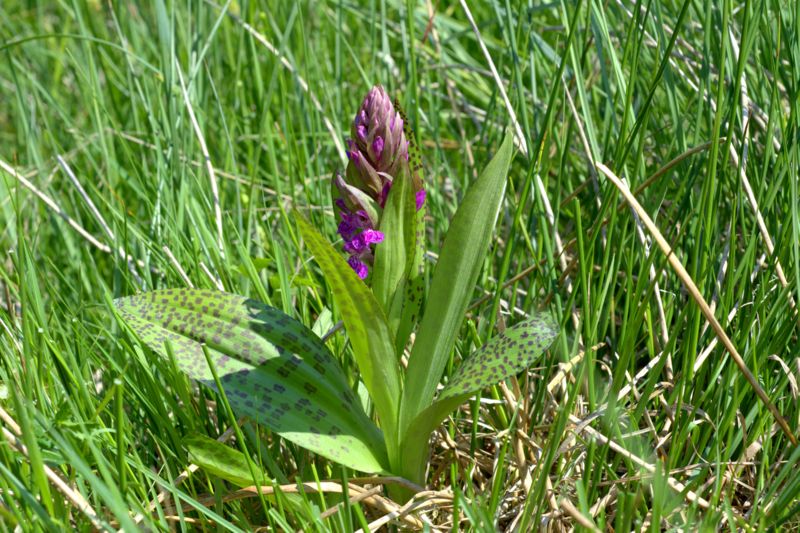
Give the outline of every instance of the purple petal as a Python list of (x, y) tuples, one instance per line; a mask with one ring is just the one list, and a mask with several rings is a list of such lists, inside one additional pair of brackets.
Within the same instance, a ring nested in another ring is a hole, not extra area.
[(424, 203), (426, 198), (426, 191), (423, 189), (420, 190), (415, 193), (416, 210), (420, 210)]
[(375, 159), (378, 160), (380, 159), (384, 148), (384, 139), (380, 136), (376, 136), (376, 137), (372, 144), (372, 148), (375, 155)]
[(338, 226), (337, 231), (342, 238), (347, 242), (352, 239), (356, 229), (352, 225), (348, 220), (342, 220)]
[(358, 254), (365, 250), (368, 245), (365, 241), (363, 233), (356, 236), (344, 244), (344, 250), (351, 254)]
[(348, 259), (348, 263), (358, 276), (362, 280), (366, 278), (368, 274), (368, 267), (356, 257), (353, 256)]
[(383, 242), (384, 238), (384, 233), (376, 230), (366, 229), (361, 235), (365, 244), (369, 245), (370, 244)]

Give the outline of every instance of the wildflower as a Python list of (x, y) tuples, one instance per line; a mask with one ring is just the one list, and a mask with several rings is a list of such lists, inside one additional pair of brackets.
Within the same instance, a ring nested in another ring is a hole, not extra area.
[[(376, 85), (369, 91), (354, 119), (351, 130), (353, 138), (347, 141), (348, 146), (347, 155), (349, 160), (344, 178), (337, 173), (332, 180), (332, 193), (339, 223), (338, 231), (344, 242), (344, 250), (350, 255), (348, 262), (361, 279), (365, 279), (374, 260), (373, 245), (383, 242), (384, 234), (379, 230), (381, 215), (394, 179), (409, 168), (409, 141), (406, 137), (403, 117), (381, 85)], [(421, 180), (415, 175), (413, 179), (417, 211), (421, 209), (426, 197)]]

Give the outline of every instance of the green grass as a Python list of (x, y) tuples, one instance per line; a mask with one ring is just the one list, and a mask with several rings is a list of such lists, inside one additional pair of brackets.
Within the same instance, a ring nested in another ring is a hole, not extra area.
[[(485, 392), (460, 410), (436, 436), (421, 511), (409, 515), (444, 528), (490, 530), (572, 527), (622, 530), (800, 528), (800, 448), (792, 444), (724, 348), (665, 255), (594, 163), (603, 163), (630, 184), (793, 433), (798, 434), (800, 255), (800, 9), (778, 0), (655, 2), (469, 2), (478, 35), (459, 2), (229, 2), (43, 2), (10, 0), (0, 6), (0, 401), (4, 438), (0, 447), (0, 529), (122, 528), (244, 530), (259, 528), (349, 531), (366, 527), (396, 508), (384, 492), (326, 513), (370, 483), (243, 420), (239, 429), (219, 398), (189, 382), (174, 365), (139, 345), (118, 327), (110, 302), (117, 297), (164, 287), (218, 288), (264, 300), (324, 334), (341, 318), (291, 219), (291, 210), (301, 210), (332, 240), (336, 229), (329, 203), (329, 176), (346, 161), (341, 148), (360, 100), (373, 83), (382, 83), (404, 104), (422, 147), (429, 211), (428, 256), (434, 262), (444, 233), (468, 185), (498, 148), (507, 127), (518, 130), (521, 149), (514, 160), (493, 243), (447, 372), (497, 330), (544, 305), (559, 317), (564, 332), (537, 369)], [(237, 488), (202, 469), (182, 474), (191, 464), (183, 439), (198, 432), (247, 451), (277, 488), (272, 494), (235, 499)], [(327, 341), (355, 385), (358, 380), (345, 332), (337, 332)], [(481, 45), (485, 46), (503, 84), (499, 86)]]

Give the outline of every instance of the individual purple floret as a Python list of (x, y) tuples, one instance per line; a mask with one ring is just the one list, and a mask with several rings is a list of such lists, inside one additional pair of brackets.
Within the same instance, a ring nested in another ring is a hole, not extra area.
[(415, 193), (415, 197), (416, 209), (419, 211), (424, 204), (426, 197), (426, 191), (423, 189), (421, 189)]
[(347, 262), (356, 273), (360, 279), (365, 279), (368, 275), (368, 267), (355, 256), (349, 257)]

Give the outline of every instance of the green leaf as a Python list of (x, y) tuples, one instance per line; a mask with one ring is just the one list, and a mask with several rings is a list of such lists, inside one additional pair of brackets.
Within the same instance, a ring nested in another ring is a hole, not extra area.
[(403, 120), (403, 129), (408, 145), (407, 149), (408, 153), (408, 164), (412, 180), (412, 184), (415, 191), (423, 188), (423, 167), (421, 153), (417, 141), (416, 133), (411, 126), (411, 122), (408, 118), (407, 114), (398, 101), (394, 100), (393, 102), (395, 110)]
[(547, 314), (541, 313), (510, 328), (494, 337), (481, 348), (472, 354), (456, 371), (434, 402), (417, 415), (409, 426), (400, 448), (403, 454), (403, 463), (411, 465), (424, 463), (429, 436), (450, 413), (476, 392), (499, 382), (518, 373), (533, 363), (552, 343), (558, 334), (558, 324)]
[[(270, 479), (267, 473), (251, 459), (238, 450), (201, 434), (192, 434), (183, 439), (183, 443), (188, 449), (190, 460), (207, 473), (228, 481), (240, 487), (245, 487), (255, 485), (265, 486), (278, 482), (286, 485), (290, 481), (280, 474), (277, 479)], [(284, 503), (299, 511), (303, 504), (302, 498), (297, 494), (285, 493), (281, 495)], [(266, 466), (273, 460), (266, 454), (262, 456)], [(268, 501), (274, 501), (275, 495), (264, 495)]]
[(505, 191), (507, 171), (512, 157), (512, 134), (507, 134), (497, 153), (475, 182), (471, 185), (451, 223), (433, 277), (425, 311), (409, 361), (401, 415), (401, 432), (424, 409), (430, 404), (461, 325), (483, 261), (486, 254)]
[(383, 306), (393, 335), (396, 335), (401, 318), (405, 299), (405, 288), (408, 277), (413, 267), (417, 233), (416, 229), (417, 221), (414, 191), (411, 182), (408, 165), (403, 165), (399, 174), (393, 181), (381, 219), (380, 229), (385, 235), (384, 241), (375, 246), (375, 264), (372, 275), (372, 286), (374, 295)]
[(394, 351), (394, 341), (382, 308), (369, 289), (350, 267), (343, 258), (317, 230), (300, 215), (296, 214), (296, 220), (301, 234), (321, 269), (331, 289), (353, 348), (353, 353), (364, 383), (368, 390), (377, 410), (387, 443), (395, 443), (397, 419), (401, 386), (398, 359)]
[(330, 352), (313, 332), (287, 315), (258, 301), (226, 293), (192, 289), (168, 289), (115, 300), (115, 305), (124, 321), (150, 348), (168, 358), (170, 349), (179, 368), (190, 377), (216, 390), (216, 386), (203, 350), (205, 343), (233, 409), (268, 427), (288, 440), (349, 467), (366, 472), (385, 471), (387, 463), (382, 435), (363, 410)]
[(422, 157), (417, 142), (415, 133), (411, 127), (411, 123), (398, 101), (394, 101), (394, 105), (397, 112), (402, 117), (404, 133), (408, 143), (408, 170), (410, 174), (410, 185), (413, 192), (406, 199), (406, 206), (414, 205), (415, 215), (415, 231), (413, 248), (407, 253), (411, 259), (407, 273), (398, 286), (391, 304), (389, 314), (389, 321), (396, 338), (395, 342), (396, 352), (400, 356), (419, 317), (419, 313), (424, 295), (424, 276), (423, 261), (425, 249), (425, 205), (416, 211), (416, 191), (424, 188)]
[[(183, 443), (187, 447), (191, 461), (207, 472), (242, 487), (254, 485), (263, 485), (268, 484), (269, 480), (260, 467), (240, 451), (201, 434), (193, 434), (183, 439)], [(257, 477), (254, 481), (253, 474)]]
[(519, 323), (494, 337), (465, 361), (452, 376), (447, 385), (438, 396), (438, 401), (453, 397), (467, 395), (497, 383), (525, 369), (549, 347), (558, 334), (558, 325), (548, 314), (538, 313), (528, 320)]
[[(410, 335), (419, 318), (418, 314), (421, 307), (425, 292), (425, 283), (423, 263), (424, 253), (424, 231), (418, 230), (416, 239), (417, 243), (411, 269), (408, 277), (403, 284), (401, 317), (396, 334), (396, 352), (401, 355)], [(425, 226), (423, 220), (425, 208), (424, 205), (417, 214), (418, 220), (418, 228)], [(397, 299), (401, 296), (398, 290)]]

